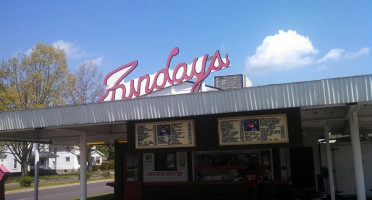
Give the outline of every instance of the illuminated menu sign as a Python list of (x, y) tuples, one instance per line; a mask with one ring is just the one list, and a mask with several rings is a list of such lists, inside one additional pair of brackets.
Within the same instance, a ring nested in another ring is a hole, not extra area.
[(278, 115), (272, 115), (250, 116), (239, 117), (229, 118), (222, 118), (218, 120), (219, 132), (219, 145), (240, 145), (259, 144), (282, 143), (289, 143), (288, 136), (287, 118), (285, 114), (280, 114)]
[(135, 124), (135, 148), (138, 149), (165, 148), (184, 147), (195, 147), (195, 137), (194, 124), (193, 120), (184, 120), (182, 121), (154, 122), (155, 123), (141, 123)]

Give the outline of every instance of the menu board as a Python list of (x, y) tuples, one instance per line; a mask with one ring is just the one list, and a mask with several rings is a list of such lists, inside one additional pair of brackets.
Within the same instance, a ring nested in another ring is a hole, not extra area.
[(154, 122), (155, 123), (141, 123), (135, 124), (135, 148), (138, 149), (165, 148), (184, 147), (195, 147), (195, 137), (194, 124), (193, 120), (184, 120), (182, 121)]
[(272, 115), (250, 116), (239, 117), (229, 118), (224, 118), (218, 119), (219, 133), (219, 145), (239, 145), (258, 144), (281, 143), (289, 143), (288, 134), (287, 119), (286, 114), (279, 114), (277, 115)]

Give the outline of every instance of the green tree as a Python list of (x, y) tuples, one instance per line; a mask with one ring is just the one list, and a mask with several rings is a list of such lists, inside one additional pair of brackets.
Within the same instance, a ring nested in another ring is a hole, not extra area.
[[(81, 104), (94, 103), (103, 95), (104, 91), (104, 87), (102, 83), (103, 76), (101, 71), (98, 71), (98, 66), (91, 62), (85, 62), (79, 65), (79, 69), (72, 75), (68, 77), (69, 82), (67, 87), (69, 88), (66, 95), (67, 103), (76, 105), (77, 104)], [(92, 145), (87, 145), (87, 167), (89, 172), (92, 172), (92, 161), (91, 156), (94, 149)], [(76, 152), (80, 152), (78, 146), (65, 146), (64, 149), (78, 156)]]
[(93, 103), (97, 101), (104, 93), (104, 87), (102, 83), (103, 79), (103, 75), (101, 71), (98, 71), (98, 67), (92, 62), (85, 62), (79, 65), (79, 69), (75, 72), (73, 77), (70, 77), (70, 83), (69, 88), (70, 86), (69, 92), (67, 98), (69, 104), (82, 104)]
[[(64, 51), (56, 48), (50, 45), (46, 45), (39, 43), (33, 47), (30, 55), (20, 54), (16, 57), (2, 61), (0, 74), (1, 78), (0, 101), (0, 107), (1, 111), (10, 110), (25, 109), (47, 107), (65, 104), (69, 87), (65, 87), (71, 79)], [(28, 168), (32, 151), (33, 142), (8, 142), (7, 146), (17, 161), (21, 163), (22, 176), (28, 176)]]
[(6, 105), (7, 105), (6, 101), (7, 101), (6, 95), (7, 87), (3, 82), (5, 78), (5, 74), (6, 75), (4, 70), (2, 69), (4, 68), (0, 68), (0, 111), (6, 110)]
[(114, 160), (114, 146), (112, 145), (100, 145), (96, 146), (96, 149), (102, 153), (104, 154), (108, 161), (109, 160)]

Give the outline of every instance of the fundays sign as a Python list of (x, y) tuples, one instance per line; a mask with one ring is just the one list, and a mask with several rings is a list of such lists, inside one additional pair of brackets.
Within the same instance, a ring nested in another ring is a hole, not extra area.
[[(179, 53), (179, 49), (175, 46), (171, 51), (168, 57), (165, 68), (151, 75), (145, 75), (127, 82), (124, 79), (139, 65), (137, 60), (129, 63), (118, 68), (106, 75), (104, 83), (107, 87), (105, 93), (98, 101), (108, 101), (129, 99), (134, 98), (174, 85), (196, 78), (196, 80), (193, 85), (190, 92), (198, 93), (204, 79), (212, 72), (226, 68), (231, 65), (227, 54), (225, 58), (221, 58), (219, 51), (217, 50), (210, 60), (208, 54), (207, 54), (199, 58), (194, 58), (192, 64), (181, 63), (177, 64), (174, 70), (170, 69), (172, 58)], [(210, 61), (208, 68), (207, 65), (207, 61)]]

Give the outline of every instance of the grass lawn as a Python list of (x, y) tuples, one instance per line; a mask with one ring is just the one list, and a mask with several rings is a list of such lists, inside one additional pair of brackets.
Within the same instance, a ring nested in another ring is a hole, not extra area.
[[(77, 178), (78, 176), (78, 174), (62, 174), (60, 175), (51, 175), (39, 176), (39, 179), (40, 181), (45, 180), (55, 180), (66, 179)], [(20, 176), (11, 176), (6, 180), (6, 184), (11, 183), (19, 183), (21, 178)], [(29, 176), (33, 178), (35, 177), (31, 176)]]
[[(80, 182), (78, 174), (65, 174), (61, 175), (53, 175), (41, 176), (39, 177), (39, 181), (44, 181), (46, 182), (41, 182), (39, 183), (39, 187), (47, 187), (52, 186), (69, 184), (78, 183)], [(105, 172), (94, 172), (92, 176), (88, 179), (88, 182), (93, 181), (106, 180), (113, 179), (113, 176), (101, 176), (99, 175)], [(22, 187), (18, 184), (12, 187), (7, 187), (6, 186), (5, 191), (10, 191), (28, 189), (32, 189), (33, 185), (30, 187)], [(21, 178), (19, 177), (9, 177), (6, 182), (6, 184), (13, 183), (19, 183), (19, 182)]]
[[(77, 178), (79, 177), (79, 173), (77, 171), (76, 173), (66, 174), (47, 175), (39, 176), (39, 180), (41, 181), (46, 180), (55, 180), (68, 179)], [(7, 178), (6, 183), (6, 184), (11, 183), (19, 183), (19, 182), (21, 178), (20, 176), (11, 176)], [(114, 172), (114, 170), (107, 170), (103, 171), (95, 171), (90, 175), (94, 176), (101, 175), (108, 172)], [(34, 178), (34, 176), (29, 176), (32, 178)]]

